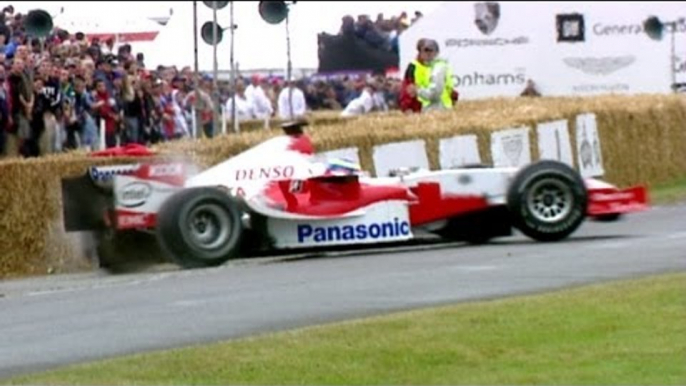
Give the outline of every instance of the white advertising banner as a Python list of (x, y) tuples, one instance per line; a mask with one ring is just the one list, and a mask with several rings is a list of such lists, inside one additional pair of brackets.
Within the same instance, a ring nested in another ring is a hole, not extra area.
[(481, 162), (478, 145), (478, 139), (476, 135), (462, 135), (449, 138), (441, 139), (439, 143), (439, 160), (441, 169), (449, 169), (471, 164), (480, 164)]
[(373, 150), (373, 159), (376, 176), (381, 177), (388, 176), (391, 170), (401, 168), (411, 168), (415, 167), (420, 168), (429, 169), (429, 163), (425, 148), (425, 141), (421, 140), (409, 141), (393, 143), (375, 146)]
[(336, 159), (344, 159), (359, 165), (360, 163), (359, 155), (359, 151), (357, 147), (346, 148), (333, 150), (324, 152), (318, 154), (318, 158), (322, 161)]
[(672, 84), (671, 43), (672, 27), (668, 23), (661, 38), (653, 38), (644, 31), (644, 23), (650, 16), (656, 16), (664, 23), (676, 22), (674, 37), (677, 59), (673, 65), (677, 83), (686, 82), (686, 74), (682, 58), (686, 58), (686, 6), (680, 2), (447, 2), (416, 23), (400, 36), (400, 65), (403, 70), (417, 54), (416, 45), (418, 39), (424, 37), (435, 39), (439, 44), (441, 57), (451, 62), (456, 87), (464, 100), (520, 95), (530, 78), (543, 96), (586, 95), (613, 93), (664, 93), (670, 91)]
[(530, 145), (529, 134), (530, 129), (527, 126), (518, 128), (508, 129), (492, 133), (491, 136), (491, 150), (494, 167), (521, 167), (531, 163)]
[(541, 54), (533, 50), (537, 39), (545, 39), (545, 36), (537, 36), (529, 17), (512, 17), (516, 15), (531, 15), (535, 7), (528, 3), (492, 2), (448, 2), (421, 19), (411, 28), (400, 35), (400, 48), (401, 68), (405, 68), (410, 61), (417, 56), (416, 43), (418, 39), (425, 37), (435, 39), (440, 45), (440, 56), (448, 60), (452, 66), (455, 85), (459, 91), (461, 99), (475, 99), (489, 97), (494, 95), (509, 96), (519, 95), (525, 86), (527, 78), (532, 77), (528, 63)]
[(537, 126), (537, 132), (539, 156), (540, 159), (556, 160), (567, 164), (572, 167), (574, 167), (572, 148), (569, 135), (567, 120), (559, 120), (557, 121), (539, 123)]
[(601, 146), (597, 128), (596, 118), (595, 114), (582, 114), (577, 116), (576, 121), (576, 140), (579, 171), (583, 177), (596, 177), (604, 175)]

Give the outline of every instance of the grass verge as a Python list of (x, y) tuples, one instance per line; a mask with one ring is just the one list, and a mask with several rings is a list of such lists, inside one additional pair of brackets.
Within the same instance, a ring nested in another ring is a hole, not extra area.
[(656, 186), (650, 192), (652, 200), (657, 204), (673, 204), (673, 203), (686, 201), (686, 175), (685, 177), (677, 179), (669, 183)]
[(596, 285), (550, 293), (408, 312), (374, 318), (279, 333), (211, 345), (144, 354), (70, 367), (50, 372), (7, 380), (4, 384), (99, 385), (263, 384), (284, 385), (307, 384), (424, 384), (592, 384), (596, 385), (645, 384), (677, 385), (686, 383), (686, 274), (680, 273)]

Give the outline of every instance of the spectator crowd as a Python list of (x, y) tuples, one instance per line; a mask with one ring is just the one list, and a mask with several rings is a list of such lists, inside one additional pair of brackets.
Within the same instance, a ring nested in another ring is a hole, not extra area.
[[(135, 143), (147, 145), (192, 136), (194, 117), (204, 136), (212, 137), (218, 130), (216, 117), (223, 106), (229, 118), (235, 105), (237, 120), (278, 118), (287, 119), (304, 115), (307, 111), (338, 110), (345, 116), (362, 114), (376, 110), (397, 109), (401, 80), (383, 76), (353, 75), (322, 78), (302, 78), (287, 85), (282, 78), (254, 76), (237, 80), (235, 98), (228, 82), (219, 82), (215, 91), (213, 79), (206, 75), (200, 77), (196, 89), (192, 69), (160, 66), (154, 69), (147, 68), (142, 54), (134, 54), (130, 44), (116, 45), (114, 40), (90, 39), (81, 32), (71, 33), (56, 27), (48, 37), (41, 39), (31, 37), (25, 32), (24, 15), (16, 13), (11, 6), (5, 8), (0, 15), (0, 156), (16, 156), (31, 157), (79, 148), (96, 149), (100, 142), (100, 128), (104, 128), (106, 147), (112, 147)], [(369, 39), (376, 33), (381, 33), (384, 39), (391, 39), (409, 25), (406, 14), (386, 20), (380, 14), (376, 23), (369, 23), (368, 18), (361, 17), (353, 25), (355, 32)]]
[(379, 13), (374, 21), (367, 15), (358, 15), (357, 19), (349, 15), (343, 17), (339, 35), (350, 36), (354, 36), (366, 42), (371, 46), (375, 48), (390, 51), (398, 52), (398, 36), (411, 25), (422, 17), (422, 13), (415, 10), (414, 17), (411, 21), (406, 12), (402, 12), (399, 16), (393, 16), (389, 19), (385, 18), (383, 13)]

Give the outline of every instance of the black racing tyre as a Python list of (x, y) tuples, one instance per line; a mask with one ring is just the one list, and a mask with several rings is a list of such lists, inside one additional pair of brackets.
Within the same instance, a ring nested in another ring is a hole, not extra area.
[(243, 233), (243, 227), (241, 219), (241, 211), (236, 200), (226, 193), (214, 188), (203, 188), (183, 189), (172, 196), (163, 204), (158, 213), (157, 228), (157, 238), (162, 248), (168, 255), (171, 260), (186, 269), (210, 267), (221, 265), (238, 254)]
[(595, 216), (592, 218), (594, 221), (601, 222), (612, 222), (619, 221), (622, 217), (622, 215), (618, 213), (613, 213), (611, 214), (607, 214)]
[(564, 239), (574, 232), (585, 219), (588, 202), (588, 196), (583, 179), (576, 170), (563, 163), (549, 160), (543, 160), (532, 164), (519, 171), (512, 181), (507, 193), (507, 203), (510, 213), (512, 224), (527, 236), (538, 241), (556, 241)]

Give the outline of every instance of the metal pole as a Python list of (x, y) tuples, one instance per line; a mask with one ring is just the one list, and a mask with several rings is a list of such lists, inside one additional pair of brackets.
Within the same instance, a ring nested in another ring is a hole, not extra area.
[(197, 1), (193, 0), (193, 24), (194, 32), (193, 30), (194, 44), (194, 75), (193, 86), (195, 95), (194, 108), (192, 112), (193, 114), (193, 121), (195, 124), (193, 132), (194, 132), (194, 138), (198, 138), (198, 133), (201, 132), (200, 128), (201, 124), (198, 124), (202, 121), (196, 116), (200, 110), (199, 80), (199, 76), (198, 69), (199, 71), (198, 54), (198, 41), (197, 8)]
[(671, 59), (670, 63), (671, 79), (671, 87), (673, 92), (677, 93), (676, 80), (676, 71), (675, 67), (677, 63), (676, 57), (675, 46), (675, 36), (677, 27), (677, 23), (676, 21), (672, 23), (671, 34)]
[(238, 123), (236, 119), (236, 76), (235, 72), (234, 51), (234, 30), (236, 26), (234, 24), (234, 2), (230, 0), (230, 29), (231, 27), (230, 57), (231, 75), (230, 73), (231, 81), (232, 97), (231, 120), (234, 133), (238, 133)]
[(218, 43), (218, 35), (217, 12), (217, 2), (213, 0), (212, 4), (213, 14), (213, 87), (212, 91), (213, 111), (213, 136), (218, 126), (217, 123), (218, 114), (217, 109), (219, 103), (217, 79), (218, 75), (217, 47)]
[(287, 51), (287, 83), (289, 88), (289, 92), (288, 96), (289, 100), (289, 111), (290, 119), (294, 119), (293, 107), (292, 102), (293, 87), (291, 84), (292, 68), (290, 46), (289, 21), (289, 17), (287, 13), (285, 21), (286, 29)]

